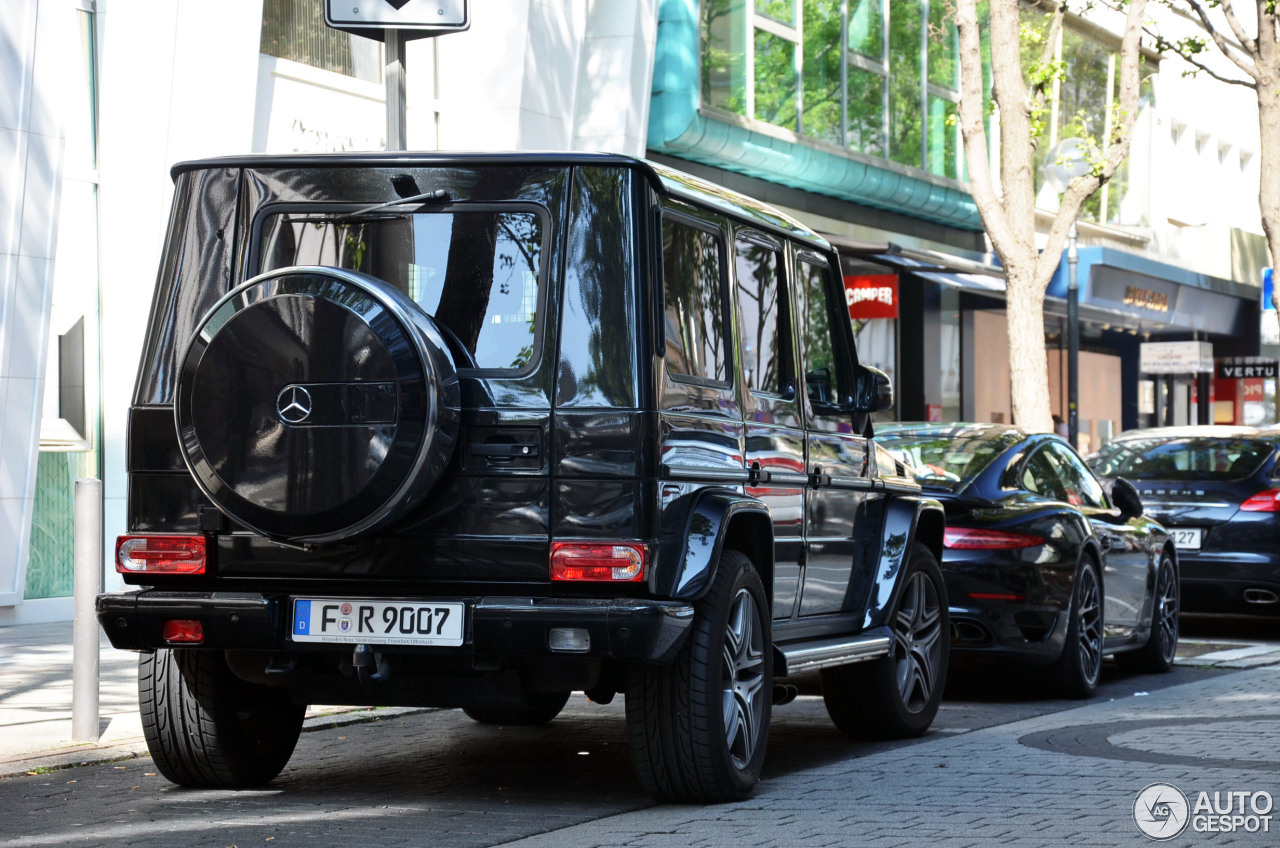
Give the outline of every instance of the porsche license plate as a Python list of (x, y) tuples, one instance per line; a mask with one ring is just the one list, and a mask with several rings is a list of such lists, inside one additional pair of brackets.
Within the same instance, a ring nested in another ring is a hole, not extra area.
[(1179, 549), (1189, 549), (1198, 550), (1201, 546), (1202, 528), (1169, 528), (1169, 533), (1173, 540), (1175, 547)]
[(465, 604), (458, 602), (394, 601), (330, 598), (296, 598), (293, 602), (292, 637), (296, 642), (364, 643), (378, 645), (459, 646), (463, 644)]

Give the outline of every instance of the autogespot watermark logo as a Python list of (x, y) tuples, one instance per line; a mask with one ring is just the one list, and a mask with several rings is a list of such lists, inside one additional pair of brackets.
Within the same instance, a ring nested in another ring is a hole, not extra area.
[(1199, 791), (1193, 805), (1181, 790), (1171, 784), (1157, 783), (1146, 787), (1135, 798), (1132, 817), (1140, 831), (1149, 838), (1162, 841), (1176, 837), (1189, 826), (1195, 833), (1269, 833), (1274, 800), (1268, 791), (1231, 790)]
[(1134, 820), (1141, 832), (1148, 837), (1157, 840), (1166, 840), (1178, 836), (1187, 826), (1189, 815), (1189, 806), (1187, 798), (1178, 788), (1169, 784), (1158, 783), (1147, 786), (1139, 793), (1134, 802), (1133, 815)]

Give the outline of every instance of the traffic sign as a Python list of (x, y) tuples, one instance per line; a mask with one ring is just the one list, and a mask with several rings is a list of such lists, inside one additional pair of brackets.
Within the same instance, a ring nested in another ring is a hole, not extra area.
[(470, 24), (467, 0), (324, 0), (325, 23), (331, 27), (374, 38), (381, 38), (380, 30), (408, 30), (406, 37), (414, 38), (467, 30)]

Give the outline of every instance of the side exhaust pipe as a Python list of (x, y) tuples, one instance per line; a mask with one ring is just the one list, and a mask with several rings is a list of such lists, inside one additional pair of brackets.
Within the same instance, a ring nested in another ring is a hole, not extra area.
[(1276, 604), (1280, 599), (1275, 592), (1267, 589), (1250, 588), (1243, 591), (1243, 600), (1247, 603), (1251, 604), (1266, 605)]

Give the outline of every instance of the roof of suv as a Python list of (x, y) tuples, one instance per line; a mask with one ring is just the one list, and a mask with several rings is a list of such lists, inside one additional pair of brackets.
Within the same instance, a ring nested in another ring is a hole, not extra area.
[(533, 164), (552, 166), (590, 165), (630, 167), (643, 172), (655, 190), (671, 196), (712, 207), (722, 212), (749, 220), (756, 225), (808, 243), (819, 249), (832, 250), (829, 242), (811, 229), (782, 212), (750, 197), (671, 168), (639, 158), (617, 154), (577, 152), (509, 152), (505, 153), (370, 151), (358, 152), (291, 154), (249, 154), (178, 162), (170, 169), (173, 178), (190, 171), (217, 168), (297, 168), (375, 166), (428, 167), (434, 166)]

